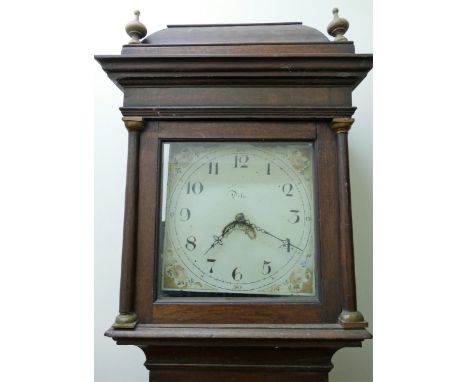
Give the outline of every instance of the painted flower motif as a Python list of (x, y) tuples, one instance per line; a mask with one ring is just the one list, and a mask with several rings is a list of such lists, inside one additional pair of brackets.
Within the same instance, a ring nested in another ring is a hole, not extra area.
[(186, 270), (181, 265), (177, 264), (171, 264), (167, 266), (166, 271), (166, 275), (173, 280), (176, 285), (180, 288), (187, 287), (188, 285), (188, 276)]
[(289, 290), (292, 292), (304, 292), (311, 284), (311, 275), (310, 271), (303, 268), (295, 268), (289, 277)]
[(307, 168), (309, 164), (309, 160), (307, 156), (307, 152), (304, 152), (304, 150), (296, 149), (291, 153), (289, 155), (289, 160), (292, 166), (298, 171), (303, 171)]
[(192, 151), (188, 149), (185, 149), (175, 155), (174, 160), (176, 163), (181, 164), (187, 164), (192, 162), (194, 157), (194, 155)]

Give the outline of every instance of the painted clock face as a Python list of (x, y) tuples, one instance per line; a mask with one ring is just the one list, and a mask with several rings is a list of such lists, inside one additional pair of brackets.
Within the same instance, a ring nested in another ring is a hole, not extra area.
[(171, 295), (231, 295), (316, 296), (316, 249), (314, 207), (314, 177), (313, 144), (301, 142), (225, 142), (221, 143), (173, 142), (164, 145), (163, 176), (163, 206), (161, 230), (160, 281), (162, 292)]

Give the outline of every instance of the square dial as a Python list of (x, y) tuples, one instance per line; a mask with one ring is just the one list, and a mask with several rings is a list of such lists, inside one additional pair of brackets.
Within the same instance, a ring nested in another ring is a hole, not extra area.
[(306, 142), (173, 142), (163, 144), (163, 189), (160, 243), (160, 290), (168, 296), (214, 296), (218, 295), (239, 296), (316, 296), (316, 249), (313, 144)]

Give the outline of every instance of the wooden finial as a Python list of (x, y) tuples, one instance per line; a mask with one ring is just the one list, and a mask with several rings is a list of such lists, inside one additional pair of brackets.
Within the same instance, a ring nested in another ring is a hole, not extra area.
[(338, 16), (339, 9), (334, 7), (333, 12), (334, 17), (327, 27), (327, 31), (331, 36), (335, 37), (334, 42), (344, 42), (349, 40), (344, 36), (349, 27), (349, 22), (345, 19)]
[(127, 24), (125, 28), (127, 33), (131, 38), (129, 44), (141, 44), (140, 40), (146, 36), (147, 32), (147, 30), (144, 24), (142, 24), (139, 20), (140, 12), (141, 11), (137, 10), (133, 13), (135, 14), (135, 19), (131, 21)]

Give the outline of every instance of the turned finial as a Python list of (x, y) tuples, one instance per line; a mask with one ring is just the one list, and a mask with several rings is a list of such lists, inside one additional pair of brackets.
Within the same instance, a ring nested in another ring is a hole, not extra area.
[(128, 44), (141, 44), (140, 40), (146, 36), (147, 32), (147, 30), (144, 24), (142, 24), (139, 20), (140, 12), (141, 11), (137, 10), (133, 13), (135, 14), (135, 19), (131, 21), (127, 24), (125, 28), (127, 33), (131, 38), (131, 39)]
[(349, 27), (349, 22), (345, 19), (338, 16), (339, 9), (334, 7), (333, 12), (334, 17), (327, 27), (327, 31), (331, 36), (335, 37), (333, 42), (343, 42), (348, 40), (344, 35)]

